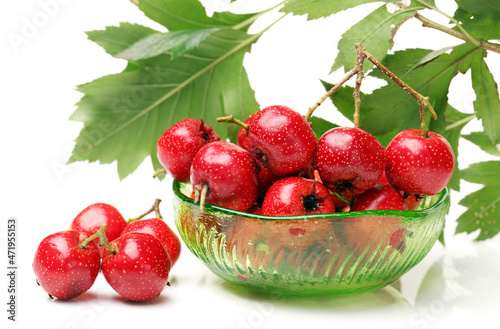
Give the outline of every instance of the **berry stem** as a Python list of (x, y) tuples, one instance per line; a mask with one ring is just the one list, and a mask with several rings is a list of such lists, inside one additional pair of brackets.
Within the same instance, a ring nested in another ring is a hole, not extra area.
[(218, 117), (217, 120), (219, 122), (234, 123), (240, 126), (248, 131), (249, 127), (249, 125), (245, 123), (240, 120), (236, 119), (233, 115), (227, 115), (229, 116), (222, 117)]
[[(427, 108), (435, 120), (437, 119), (437, 115), (434, 110), (429, 101), (429, 97), (426, 97), (422, 95), (409, 86), (388, 69), (369, 53), (367, 52), (361, 44), (356, 44), (356, 48), (358, 55), (360, 54), (371, 62), (404, 90), (408, 92), (410, 95), (416, 99), (421, 109)], [(425, 125), (425, 119), (423, 115), (421, 115), (421, 126), (424, 127)], [(426, 128), (424, 128), (422, 135), (428, 134), (425, 132)]]
[(310, 121), (309, 120), (315, 110), (329, 97), (335, 92), (346, 82), (351, 78), (358, 73), (358, 72), (357, 68), (355, 68), (349, 72), (340, 82), (333, 87), (323, 96), (312, 106), (309, 108), (305, 118), (306, 121)]
[(99, 242), (99, 247), (106, 246), (106, 248), (112, 252), (114, 254), (118, 253), (118, 249), (117, 249), (111, 245), (105, 233), (106, 227), (107, 229), (107, 224), (102, 224), (101, 228), (95, 233), (97, 234), (98, 232)]
[(161, 167), (157, 169), (153, 175), (153, 178), (156, 178), (163, 175), (167, 175), (165, 174), (167, 173), (165, 168)]
[(330, 191), (330, 195), (336, 197), (337, 197), (337, 199), (345, 203), (350, 206), (354, 205), (353, 204), (353, 201), (347, 198), (336, 192), (332, 191)]
[(105, 245), (111, 252), (116, 253), (119, 251), (111, 245), (108, 240), (105, 234), (106, 229), (108, 225), (104, 223), (94, 234), (89, 237), (79, 244), (80, 249), (85, 249), (86, 246), (92, 241), (97, 238), (99, 238), (99, 247)]
[(152, 207), (149, 210), (137, 217), (129, 219), (127, 222), (130, 223), (141, 219), (148, 215), (152, 212), (155, 211), (156, 218), (163, 219), (160, 213), (159, 206), (159, 205), (161, 201), (162, 200), (157, 198), (154, 203)]
[(203, 213), (204, 211), (204, 206), (206, 198), (206, 195), (208, 191), (208, 184), (204, 184), (202, 190), (201, 188), (200, 197), (200, 212)]
[(423, 105), (424, 104), (419, 103), (420, 114), (421, 128), (421, 136), (425, 138), (427, 138), (429, 137), (428, 132), (428, 130), (425, 123), (425, 109)]
[(425, 125), (425, 108), (429, 111), (434, 119), (437, 119), (437, 115), (429, 101), (429, 97), (423, 96), (412, 88), (390, 71), (374, 57), (369, 53), (365, 49), (360, 43), (355, 44), (357, 56), (355, 66), (340, 82), (333, 87), (312, 106), (308, 110), (304, 120), (309, 121), (315, 109), (319, 106), (345, 83), (355, 75), (357, 75), (356, 82), (353, 94), (355, 106), (353, 121), (356, 128), (359, 128), (360, 108), (361, 101), (360, 96), (360, 89), (362, 80), (364, 77), (364, 70), (363, 65), (365, 58), (371, 62), (386, 75), (404, 90), (417, 100), (420, 108), (420, 115), (422, 135), (424, 137), (428, 135), (428, 131)]
[(364, 58), (358, 50), (359, 43), (356, 45), (357, 55), (356, 63), (354, 68), (357, 72), (357, 75), (355, 87), (353, 94), (355, 105), (354, 118), (353, 116), (354, 127), (357, 128), (359, 127), (360, 109), (360, 105), (361, 101), (360, 96), (360, 89), (362, 81), (364, 77), (364, 67), (363, 69)]

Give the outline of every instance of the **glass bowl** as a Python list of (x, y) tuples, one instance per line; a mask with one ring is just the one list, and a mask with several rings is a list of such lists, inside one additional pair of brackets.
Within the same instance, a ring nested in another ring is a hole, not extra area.
[(173, 181), (175, 223), (181, 237), (189, 249), (214, 273), (225, 280), (257, 290), (282, 296), (306, 298), (327, 298), (342, 294), (365, 292), (381, 288), (396, 280), (422, 260), (436, 242), (444, 226), (444, 219), (450, 205), (448, 189), (434, 196), (425, 197), (415, 211), (384, 210), (284, 217), (266, 216), (237, 211), (205, 203), (205, 213), (200, 213), (199, 205), (190, 198), (191, 185)]

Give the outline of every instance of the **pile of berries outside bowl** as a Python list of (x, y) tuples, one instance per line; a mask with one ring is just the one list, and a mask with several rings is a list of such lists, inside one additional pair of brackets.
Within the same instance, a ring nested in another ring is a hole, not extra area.
[(179, 234), (187, 246), (213, 273), (226, 280), (257, 290), (293, 297), (314, 298), (369, 291), (383, 287), (398, 279), (426, 256), (441, 234), (449, 207), (449, 196), (446, 187), (455, 167), (455, 157), (449, 143), (437, 133), (412, 129), (402, 131), (384, 148), (375, 137), (357, 127), (332, 128), (317, 139), (309, 122), (297, 112), (285, 106), (268, 106), (241, 122), (231, 116), (219, 119), (240, 124), (237, 143), (222, 141), (212, 128), (199, 119), (189, 118), (176, 123), (166, 131), (158, 141), (158, 157), (166, 172), (173, 177), (174, 215)]

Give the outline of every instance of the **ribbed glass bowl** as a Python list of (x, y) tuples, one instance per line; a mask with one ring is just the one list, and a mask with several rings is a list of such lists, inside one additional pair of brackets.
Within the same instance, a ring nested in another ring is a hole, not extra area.
[(449, 195), (446, 189), (437, 195), (424, 198), (416, 211), (383, 210), (286, 217), (272, 217), (237, 211), (205, 203), (205, 211), (201, 214), (199, 206), (189, 196), (191, 192), (191, 185), (173, 181), (174, 198), (173, 202), (175, 221), (181, 237), (187, 246), (213, 273), (226, 280), (254, 289), (282, 296), (306, 298), (326, 298), (341, 294), (349, 294), (374, 290), (385, 286), (396, 280), (422, 260), (436, 242), (444, 226), (444, 218), (449, 208)]

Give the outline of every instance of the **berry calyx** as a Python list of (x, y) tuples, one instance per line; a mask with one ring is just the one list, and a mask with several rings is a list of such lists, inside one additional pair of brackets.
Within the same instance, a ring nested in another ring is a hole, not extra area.
[(274, 183), (269, 189), (262, 205), (262, 214), (270, 216), (295, 216), (308, 214), (325, 213), (331, 213), (335, 212), (335, 208), (333, 200), (328, 189), (324, 185), (317, 181), (296, 176), (283, 178)]

